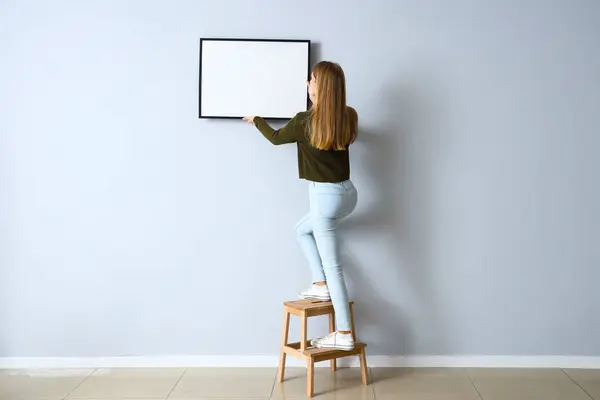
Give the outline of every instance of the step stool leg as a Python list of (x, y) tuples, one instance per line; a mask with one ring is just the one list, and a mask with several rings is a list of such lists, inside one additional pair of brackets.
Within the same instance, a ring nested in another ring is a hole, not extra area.
[[(335, 313), (332, 312), (329, 316), (329, 328), (330, 332), (334, 332), (336, 328), (335, 327)], [(337, 366), (336, 359), (334, 358), (330, 360), (330, 368), (332, 372), (336, 372)]]
[(290, 314), (287, 309), (284, 312), (284, 316), (282, 334), (282, 346), (280, 352), (279, 364), (278, 369), (278, 381), (283, 383), (285, 371), (286, 358), (287, 354), (285, 353), (284, 348), (288, 343), (289, 328), (290, 318)]
[(302, 312), (301, 319), (301, 341), (300, 345), (301, 347), (300, 349), (303, 353), (306, 349), (307, 341), (307, 314), (304, 312)]
[(314, 396), (314, 358), (310, 357), (308, 361), (307, 385), (307, 397), (310, 398)]
[(355, 342), (357, 341), (356, 336), (356, 332), (354, 320), (354, 308), (352, 302), (349, 307), (350, 309), (350, 313), (351, 327), (352, 331), (353, 339)]
[(364, 385), (368, 385), (369, 384), (368, 377), (368, 367), (366, 357), (366, 349), (362, 347), (360, 354), (360, 363), (361, 371), (362, 381)]

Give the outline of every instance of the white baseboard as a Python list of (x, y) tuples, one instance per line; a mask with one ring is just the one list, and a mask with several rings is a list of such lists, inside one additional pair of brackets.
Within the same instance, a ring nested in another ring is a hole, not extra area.
[[(278, 355), (237, 355), (208, 356), (158, 356), (136, 357), (92, 357), (88, 358), (52, 357), (31, 357), (0, 358), (0, 369), (86, 369), (124, 367), (134, 367), (138, 368), (159, 367), (276, 367), (278, 363)], [(444, 367), (511, 368), (569, 368), (600, 369), (600, 357), (562, 356), (401, 356), (367, 355), (369, 367)], [(349, 357), (338, 361), (339, 365), (345, 367), (355, 367), (359, 366), (358, 357)], [(305, 363), (289, 356), (287, 365), (293, 367), (303, 367)], [(316, 365), (326, 367), (328, 363), (324, 362)]]
[(436, 367), (459, 368), (567, 368), (600, 369), (600, 357), (572, 356), (373, 356), (368, 361), (370, 367)]

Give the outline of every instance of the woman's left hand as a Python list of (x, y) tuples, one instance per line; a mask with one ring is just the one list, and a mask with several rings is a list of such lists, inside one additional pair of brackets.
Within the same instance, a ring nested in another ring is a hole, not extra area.
[(255, 117), (256, 116), (248, 116), (243, 118), (243, 120), (249, 121), (248, 122), (248, 123), (252, 123), (253, 125)]

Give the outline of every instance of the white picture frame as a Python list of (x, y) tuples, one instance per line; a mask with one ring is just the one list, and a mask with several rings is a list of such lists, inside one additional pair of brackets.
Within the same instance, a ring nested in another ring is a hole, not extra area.
[(199, 119), (240, 119), (245, 116), (260, 116), (267, 119), (290, 119), (298, 112), (307, 110), (309, 106), (309, 99), (305, 82), (309, 79), (310, 63), (310, 40), (248, 39), (200, 38), (199, 62)]

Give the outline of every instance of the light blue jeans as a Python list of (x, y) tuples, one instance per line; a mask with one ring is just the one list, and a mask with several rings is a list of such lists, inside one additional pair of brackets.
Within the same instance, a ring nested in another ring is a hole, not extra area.
[(356, 207), (358, 197), (356, 189), (351, 180), (338, 183), (331, 183), (309, 182), (310, 212), (299, 221), (296, 227), (297, 237), (311, 268), (313, 282), (327, 282), (328, 287), (335, 312), (336, 328), (341, 331), (351, 331), (351, 326), (348, 294), (343, 275), (337, 230), (339, 221), (350, 214)]

